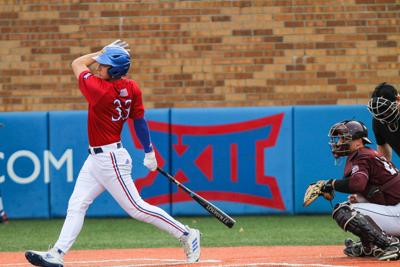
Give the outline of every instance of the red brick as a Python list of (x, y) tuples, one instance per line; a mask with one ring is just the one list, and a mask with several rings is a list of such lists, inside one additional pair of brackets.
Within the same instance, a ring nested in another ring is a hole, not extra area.
[(275, 49), (279, 50), (280, 49), (284, 49), (282, 50), (289, 49), (293, 49), (295, 45), (292, 43), (278, 43), (276, 44), (275, 45)]
[(378, 41), (377, 43), (377, 47), (397, 47), (397, 42), (395, 41)]
[(252, 35), (252, 31), (250, 30), (233, 30), (232, 33), (233, 36), (248, 36)]
[(327, 71), (323, 72), (317, 72), (317, 77), (320, 78), (329, 78), (336, 77), (336, 72), (330, 72)]
[(254, 31), (253, 29), (253, 34), (256, 35), (273, 35), (273, 30), (271, 29), (255, 29)]
[(341, 85), (337, 86), (337, 91), (340, 92), (349, 92), (356, 91), (356, 86), (354, 85)]
[(283, 37), (281, 36), (273, 36), (269, 37), (265, 37), (263, 38), (263, 42), (275, 42), (273, 43), (279, 42), (283, 42)]
[(328, 79), (328, 84), (345, 84), (347, 83), (347, 79), (340, 78), (336, 78), (334, 79)]
[(229, 16), (212, 16), (211, 19), (211, 21), (216, 22), (224, 22), (231, 21), (231, 17)]
[(287, 65), (286, 68), (287, 71), (304, 71), (305, 69), (305, 65)]
[(274, 63), (274, 59), (272, 58), (255, 58), (254, 60), (254, 64), (272, 64)]
[(284, 23), (285, 27), (303, 27), (305, 26), (303, 21), (288, 21)]
[[(331, 1), (328, 6), (324, 0), (277, 0), (271, 1), (249, 0), (227, 1), (132, 1), (88, 0), (80, 4), (65, 0), (50, 5), (23, 0), (24, 12), (0, 12), (0, 39), (2, 43), (2, 67), (0, 71), (0, 111), (63, 109), (87, 109), (87, 104), (79, 91), (70, 66), (72, 60), (88, 52), (95, 52), (114, 39), (124, 39), (130, 43), (132, 56), (134, 60), (129, 76), (135, 78), (142, 88), (147, 107), (187, 107), (288, 105), (307, 104), (334, 104), (344, 99), (348, 103), (359, 103), (370, 97), (364, 88), (372, 88), (383, 79), (395, 84), (400, 82), (400, 65), (398, 55), (392, 50), (399, 46), (398, 36), (400, 32), (398, 25), (400, 6), (396, 0), (358, 0), (354, 3), (349, 1), (344, 5), (339, 2)], [(319, 86), (321, 91), (310, 93), (298, 89), (293, 93), (293, 86)], [(11, 3), (9, 10), (22, 10)], [(324, 89), (328, 86), (337, 90), (329, 93)], [(274, 7), (273, 14), (264, 11)], [(190, 66), (193, 72), (182, 72)]]
[(374, 34), (370, 35), (367, 35), (367, 40), (387, 40), (387, 35), (379, 34)]
[(316, 44), (316, 48), (319, 49), (330, 49), (335, 48), (335, 43), (327, 42), (317, 42)]
[(388, 55), (386, 56), (378, 56), (378, 62), (398, 62), (398, 55)]
[(18, 13), (16, 12), (0, 12), (0, 19), (17, 19), (18, 17)]

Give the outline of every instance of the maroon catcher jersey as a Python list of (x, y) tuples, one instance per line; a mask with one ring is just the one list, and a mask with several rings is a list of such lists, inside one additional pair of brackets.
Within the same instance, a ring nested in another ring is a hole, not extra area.
[(352, 193), (358, 193), (365, 197), (369, 202), (378, 204), (393, 205), (400, 203), (400, 177), (398, 169), (393, 164), (393, 163), (387, 160), (378, 152), (372, 149), (364, 147), (359, 149), (348, 156), (344, 172), (344, 178), (349, 178), (350, 180), (349, 187)]
[(80, 90), (85, 97), (89, 104), (88, 111), (88, 137), (90, 146), (96, 147), (117, 142), (121, 140), (120, 136), (124, 123), (128, 118), (139, 119), (144, 116), (144, 110), (141, 91), (139, 87), (133, 80), (125, 79), (121, 79), (113, 81), (107, 81), (100, 78), (87, 71), (83, 71), (79, 77), (79, 86)]

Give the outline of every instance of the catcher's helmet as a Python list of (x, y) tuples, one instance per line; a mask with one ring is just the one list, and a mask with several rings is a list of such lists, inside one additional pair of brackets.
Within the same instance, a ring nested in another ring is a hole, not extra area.
[(330, 140), (329, 144), (331, 148), (331, 151), (334, 157), (337, 158), (349, 155), (352, 151), (350, 149), (350, 144), (352, 140), (359, 139), (361, 138), (364, 144), (369, 144), (373, 143), (368, 139), (368, 131), (366, 127), (362, 122), (354, 120), (345, 120), (335, 124), (330, 128), (328, 136), (329, 136)]
[(111, 78), (119, 78), (127, 74), (130, 67), (131, 61), (129, 53), (124, 48), (116, 46), (110, 46), (104, 48), (104, 52), (100, 55), (94, 59), (100, 64), (112, 66), (108, 69), (108, 73)]
[(400, 118), (400, 113), (399, 106), (397, 100), (398, 93), (396, 89), (391, 85), (383, 83), (376, 87), (373, 93), (371, 98), (368, 103), (368, 109), (374, 118), (382, 123), (387, 124), (389, 130), (394, 131), (398, 130), (398, 121)]

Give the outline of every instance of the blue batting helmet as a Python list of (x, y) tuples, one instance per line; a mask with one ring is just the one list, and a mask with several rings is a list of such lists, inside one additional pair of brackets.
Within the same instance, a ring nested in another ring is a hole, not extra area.
[(108, 69), (108, 73), (111, 78), (119, 78), (122, 76), (126, 75), (130, 67), (131, 62), (129, 53), (124, 48), (116, 46), (111, 46), (103, 48), (105, 51), (95, 59), (99, 64), (108, 65), (112, 66)]

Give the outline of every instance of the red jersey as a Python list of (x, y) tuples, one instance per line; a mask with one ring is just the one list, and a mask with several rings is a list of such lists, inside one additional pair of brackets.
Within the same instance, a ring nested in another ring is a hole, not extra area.
[(392, 162), (386, 160), (381, 154), (374, 150), (366, 147), (362, 147), (348, 156), (344, 172), (344, 177), (350, 179), (349, 187), (352, 193), (360, 193), (370, 202), (378, 204), (393, 205), (400, 203), (400, 175), (398, 169), (394, 166)]
[(89, 104), (88, 111), (88, 136), (90, 146), (95, 147), (117, 142), (121, 140), (121, 134), (124, 122), (129, 118), (136, 119), (141, 119), (144, 115), (144, 109), (141, 90), (134, 80), (126, 79), (122, 79), (111, 81), (104, 80), (94, 75), (88, 71), (83, 71), (79, 77), (79, 88)]

